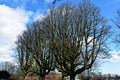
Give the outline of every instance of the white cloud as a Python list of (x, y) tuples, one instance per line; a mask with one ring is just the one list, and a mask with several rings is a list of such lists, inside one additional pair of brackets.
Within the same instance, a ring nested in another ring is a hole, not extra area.
[(102, 60), (104, 61), (107, 62), (120, 62), (120, 51), (110, 51), (110, 55), (111, 57), (107, 59)]
[(14, 58), (10, 56), (14, 53), (12, 49), (15, 48), (15, 42), (17, 39), (17, 35), (21, 33), (22, 31), (26, 29), (25, 26), (25, 25), (29, 20), (29, 18), (31, 14), (31, 12), (27, 12), (24, 10), (20, 8), (16, 8), (16, 9), (8, 7), (9, 6), (4, 5), (0, 5), (0, 61), (12, 61)]

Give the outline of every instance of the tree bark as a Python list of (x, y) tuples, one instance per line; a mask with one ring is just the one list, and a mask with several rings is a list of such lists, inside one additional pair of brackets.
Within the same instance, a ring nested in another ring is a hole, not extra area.
[(70, 75), (70, 80), (75, 80), (75, 75)]
[(40, 80), (45, 80), (45, 76), (44, 76), (40, 78), (42, 79)]
[(38, 74), (38, 79), (41, 80), (40, 74), (39, 76)]
[(66, 76), (62, 75), (62, 80), (66, 80)]

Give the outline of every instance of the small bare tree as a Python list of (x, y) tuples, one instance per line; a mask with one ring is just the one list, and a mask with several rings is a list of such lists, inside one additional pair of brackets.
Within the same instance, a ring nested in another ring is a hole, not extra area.
[(41, 22), (37, 21), (33, 23), (32, 31), (32, 35), (31, 37), (32, 41), (31, 45), (27, 48), (29, 49), (30, 49), (30, 50), (33, 55), (35, 62), (37, 65), (36, 73), (43, 79), (41, 80), (45, 80), (45, 75), (48, 74), (52, 69), (53, 71), (55, 67), (55, 63), (53, 55), (51, 52), (50, 47), (49, 38), (47, 38), (47, 36), (43, 28), (42, 27)]
[(6, 61), (7, 62), (2, 62), (0, 63), (1, 69), (1, 70), (5, 70), (9, 72), (11, 74), (17, 73), (16, 72), (17, 70), (17, 66), (14, 64), (10, 62)]
[(120, 27), (120, 10), (117, 11), (117, 16), (113, 21), (113, 23), (117, 26), (118, 32), (118, 33), (115, 34), (117, 35), (116, 38), (115, 42), (120, 43), (120, 36), (119, 31)]
[(20, 68), (20, 70), (21, 70), (23, 74), (22, 73), (23, 77), (24, 79), (26, 75), (30, 72), (32, 68), (32, 64), (34, 63), (33, 60), (32, 53), (31, 55), (30, 50), (27, 49), (28, 45), (29, 44), (30, 44), (32, 39), (31, 38), (29, 35), (30, 35), (30, 31), (29, 30), (31, 29), (25, 31), (22, 33), (23, 34), (18, 36), (18, 40), (16, 42), (16, 46), (17, 44), (16, 50), (18, 53), (18, 64)]

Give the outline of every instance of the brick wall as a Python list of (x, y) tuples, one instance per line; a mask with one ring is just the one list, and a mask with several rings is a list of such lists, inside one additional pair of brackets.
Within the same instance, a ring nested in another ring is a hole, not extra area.
[[(45, 76), (45, 80), (62, 80), (62, 75), (61, 74), (51, 73)], [(38, 76), (36, 75), (28, 75), (26, 78), (26, 80), (39, 80)]]

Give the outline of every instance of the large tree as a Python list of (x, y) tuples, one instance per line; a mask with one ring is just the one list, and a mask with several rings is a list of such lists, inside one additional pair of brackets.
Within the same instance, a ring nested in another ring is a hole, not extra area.
[(27, 30), (24, 31), (23, 34), (18, 37), (18, 41), (16, 42), (17, 44), (18, 58), (20, 66), (20, 68), (24, 74), (25, 75), (26, 75), (30, 72), (33, 72), (40, 76), (42, 80), (45, 80), (45, 75), (49, 73), (50, 71), (54, 69), (55, 63), (56, 62), (52, 60), (54, 60), (53, 54), (51, 54), (49, 42), (49, 40), (46, 35), (43, 28), (42, 27), (41, 22), (37, 21), (35, 22), (28, 27)]
[(70, 80), (75, 80), (76, 73), (77, 74), (84, 72), (87, 69), (91, 68), (93, 64), (98, 56), (105, 56), (107, 52), (106, 41), (108, 37), (110, 26), (107, 25), (105, 18), (100, 15), (100, 10), (87, 0), (83, 0), (78, 6), (79, 7), (73, 7), (72, 5), (68, 4), (63, 4), (56, 8), (55, 7), (51, 8), (46, 17), (45, 17), (43, 22), (44, 28), (49, 35), (50, 41), (51, 46), (50, 46), (53, 53), (59, 66), (59, 70), (66, 75), (70, 75)]

